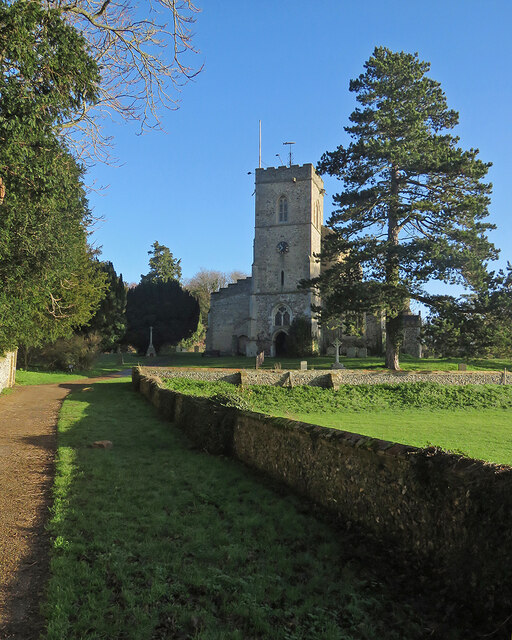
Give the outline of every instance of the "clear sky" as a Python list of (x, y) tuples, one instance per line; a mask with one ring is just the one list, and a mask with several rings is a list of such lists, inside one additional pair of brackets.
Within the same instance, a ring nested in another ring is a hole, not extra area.
[[(499, 227), (490, 238), (502, 250), (498, 267), (512, 259), (512, 222), (509, 214), (512, 165), (512, 135), (510, 106), (512, 102), (512, 58), (510, 50), (510, 30), (512, 26), (512, 2), (506, 0), (367, 0), (360, 2), (345, 0), (224, 0), (216, 2), (196, 1), (201, 11), (194, 26), (195, 64), (205, 69), (181, 90), (179, 110), (161, 114), (166, 133), (155, 131), (139, 137), (137, 125), (110, 124), (106, 132), (114, 136), (118, 168), (98, 164), (89, 171), (88, 182), (107, 189), (89, 194), (94, 215), (99, 218), (92, 242), (102, 247), (102, 259), (111, 260), (127, 282), (135, 282), (149, 270), (147, 253), (154, 240), (169, 247), (175, 257), (181, 258), (184, 278), (190, 277), (202, 267), (224, 271), (239, 270), (251, 274), (254, 214), (254, 175), (248, 175), (258, 164), (258, 119), (262, 121), (262, 166), (281, 165), (277, 153), (286, 161), (285, 141), (294, 140), (293, 162), (316, 164), (322, 153), (348, 141), (343, 129), (356, 105), (354, 95), (348, 91), (349, 80), (359, 75), (375, 46), (385, 46), (396, 51), (418, 52), (421, 59), (431, 62), (430, 76), (441, 83), (450, 107), (460, 112), (460, 123), (456, 131), (464, 148), (479, 147), (481, 160), (493, 162), (489, 177), (494, 186), (490, 220)], [(326, 180), (325, 214), (331, 210), (331, 196), (340, 188), (334, 179)]]

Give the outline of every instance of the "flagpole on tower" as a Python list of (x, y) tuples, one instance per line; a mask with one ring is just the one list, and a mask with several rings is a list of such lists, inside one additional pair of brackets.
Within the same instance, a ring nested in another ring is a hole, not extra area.
[(259, 168), (261, 168), (261, 120), (259, 120), (259, 164)]

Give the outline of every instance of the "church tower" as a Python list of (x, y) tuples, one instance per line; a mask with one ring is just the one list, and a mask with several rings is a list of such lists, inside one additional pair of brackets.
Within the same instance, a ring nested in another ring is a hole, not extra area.
[(323, 182), (312, 164), (256, 170), (255, 209), (255, 232), (249, 313), (247, 355), (254, 355), (263, 349), (267, 355), (280, 356), (285, 354), (287, 337), (291, 323), (299, 315), (311, 321), (313, 337), (318, 337), (317, 321), (312, 317), (311, 305), (318, 302), (310, 291), (297, 290), (299, 281), (320, 275), (320, 264), (315, 257), (321, 250), (321, 232), (323, 221)]

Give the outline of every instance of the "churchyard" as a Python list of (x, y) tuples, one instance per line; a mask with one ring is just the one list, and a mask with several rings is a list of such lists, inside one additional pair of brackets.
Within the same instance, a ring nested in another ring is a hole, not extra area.
[[(436, 579), (418, 566), (406, 556), (390, 568), (377, 539), (339, 527), (307, 501), (234, 460), (208, 455), (158, 416), (154, 408), (133, 392), (128, 378), (78, 383), (80, 378), (104, 375), (138, 365), (196, 368), (255, 368), (248, 358), (205, 358), (197, 354), (175, 354), (156, 359), (129, 355), (103, 355), (90, 372), (19, 371), (19, 384), (72, 383), (74, 388), (61, 409), (54, 495), (49, 530), (52, 540), (50, 582), (43, 610), (47, 621), (46, 640), (119, 637), (130, 639), (171, 637), (245, 640), (253, 637), (330, 639), (345, 638), (419, 639), (424, 637), (471, 638), (490, 627), (459, 603), (455, 609), (436, 597)], [(512, 415), (512, 385), (456, 387), (431, 384), (364, 385), (339, 388), (250, 386), (241, 390), (227, 382), (208, 383), (176, 378), (165, 383), (181, 393), (216, 397), (251, 410), (422, 447), (431, 445), (504, 464), (512, 464), (512, 440), (508, 433)], [(403, 369), (456, 371), (460, 360), (418, 360), (409, 358), (403, 360)], [(501, 371), (512, 364), (505, 360), (468, 360), (467, 370)], [(346, 366), (380, 370), (384, 362), (377, 358), (343, 360)], [(333, 358), (308, 358), (308, 368), (328, 370)], [(91, 449), (91, 441), (111, 439), (112, 450)], [(299, 370), (300, 359), (280, 361), (280, 366)], [(278, 362), (269, 358), (263, 363), (267, 371), (275, 368)]]

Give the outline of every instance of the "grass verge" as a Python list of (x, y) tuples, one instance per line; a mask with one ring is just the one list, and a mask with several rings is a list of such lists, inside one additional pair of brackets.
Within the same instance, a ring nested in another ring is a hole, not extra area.
[[(241, 464), (193, 450), (181, 434), (157, 418), (153, 408), (132, 392), (128, 381), (120, 380), (96, 383), (70, 394), (63, 405), (59, 422), (59, 442), (54, 504), (50, 526), (53, 543), (48, 599), (44, 609), (47, 619), (46, 640), (110, 639), (137, 640), (167, 638), (215, 640), (414, 639), (424, 637), (425, 631), (411, 609), (394, 597), (376, 573), (369, 550), (354, 547), (354, 540), (312, 517), (296, 497), (279, 494), (253, 477)], [(114, 448), (106, 450), (92, 449), (89, 444), (98, 439), (111, 439)]]
[(131, 355), (124, 354), (122, 363), (117, 354), (102, 354), (91, 369), (74, 371), (73, 373), (60, 371), (47, 371), (35, 367), (29, 370), (17, 369), (16, 374), (16, 384), (20, 385), (59, 384), (67, 382), (72, 382), (86, 378), (100, 377), (130, 368), (137, 365), (146, 359)]
[(301, 421), (419, 447), (436, 446), (472, 457), (501, 464), (512, 465), (512, 386), (484, 385), (445, 385), (433, 383), (405, 383), (398, 385), (342, 385), (338, 391), (309, 386), (290, 388), (266, 386), (252, 386), (242, 391), (225, 382), (212, 383), (179, 378), (164, 380), (167, 386), (183, 393), (207, 396), (219, 394), (240, 397), (248, 409), (272, 415), (292, 418)]

